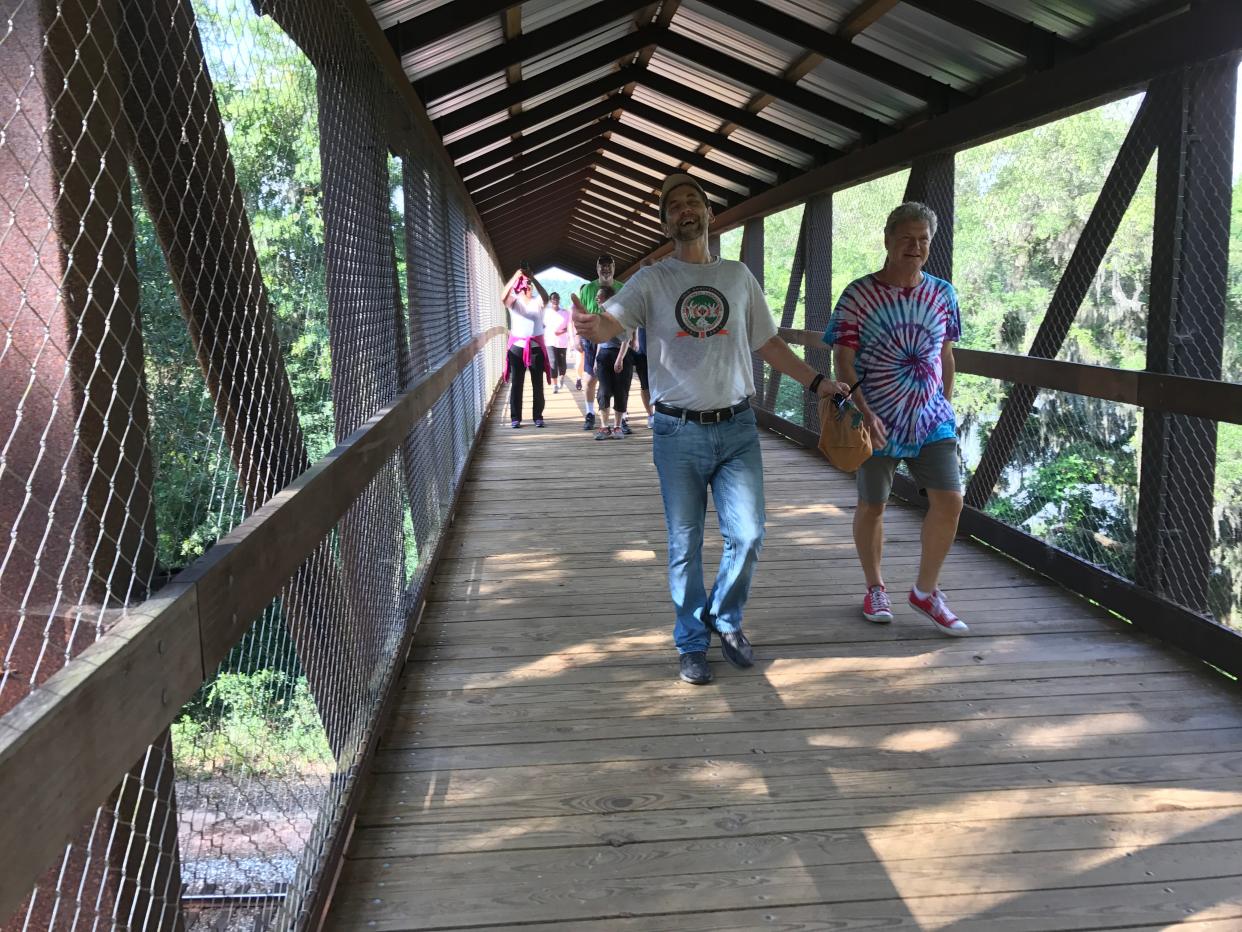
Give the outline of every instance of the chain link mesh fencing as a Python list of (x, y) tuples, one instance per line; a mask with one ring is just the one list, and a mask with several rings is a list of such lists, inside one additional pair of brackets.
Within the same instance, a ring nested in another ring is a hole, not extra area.
[[(833, 303), (849, 282), (883, 266), (883, 219), (903, 199), (925, 200), (943, 219), (927, 269), (950, 275), (962, 303), (963, 348), (1023, 354), (1114, 369), (1166, 373), (1216, 381), (1242, 381), (1242, 232), (1237, 99), (1238, 61), (1211, 61), (1154, 79), (1147, 91), (957, 153), (946, 165), (927, 164), (824, 195), (829, 207), (804, 205), (764, 218), (763, 280), (768, 301), (781, 326), (821, 333)], [(1056, 391), (958, 372), (953, 389), (966, 500), (999, 520), (1233, 628), (1242, 626), (1242, 427), (1064, 391)], [(797, 426), (818, 428), (802, 388), (765, 368), (758, 405)], [(722, 235), (722, 254), (746, 256), (741, 227)], [(815, 279), (832, 280), (828, 298), (808, 298)], [(947, 233), (952, 269), (933, 268)]]
[[(443, 155), (378, 66), (345, 6), (329, 2), (20, 0), (9, 5), (0, 39), (0, 492), (0, 714), (11, 709), (307, 468), (481, 332), (500, 322), (498, 273)], [(47, 872), (20, 910), (0, 923), (6, 929), (290, 927), (305, 924), (367, 740), (405, 635), (500, 367), (494, 342), (463, 370), (220, 664), (175, 720)]]

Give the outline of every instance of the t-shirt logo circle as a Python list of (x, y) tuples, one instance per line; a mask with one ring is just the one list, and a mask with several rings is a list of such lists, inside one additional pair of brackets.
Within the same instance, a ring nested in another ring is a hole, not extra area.
[(678, 299), (675, 306), (675, 316), (683, 334), (703, 340), (723, 332), (729, 317), (729, 307), (727, 299), (719, 290), (705, 285), (698, 285), (687, 289)]

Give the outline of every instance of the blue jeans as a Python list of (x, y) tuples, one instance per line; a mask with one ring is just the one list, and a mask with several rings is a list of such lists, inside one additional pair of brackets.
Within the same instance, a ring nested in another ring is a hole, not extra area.
[[(654, 460), (659, 476), (668, 533), (668, 580), (676, 615), (674, 638), (679, 653), (707, 650), (713, 629), (724, 632), (741, 629), (743, 610), (764, 535), (765, 514), (761, 455), (754, 411), (745, 410), (726, 422), (702, 425), (658, 412), (654, 416)], [(721, 562), (710, 595), (704, 590), (702, 552), (708, 486), (712, 491), (724, 544)]]

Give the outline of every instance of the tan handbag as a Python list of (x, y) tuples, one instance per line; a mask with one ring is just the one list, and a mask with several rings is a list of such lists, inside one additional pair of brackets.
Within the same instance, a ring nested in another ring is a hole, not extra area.
[(838, 396), (819, 399), (820, 433), (818, 448), (831, 464), (846, 472), (856, 471), (872, 454), (874, 448), (862, 413), (847, 396)]

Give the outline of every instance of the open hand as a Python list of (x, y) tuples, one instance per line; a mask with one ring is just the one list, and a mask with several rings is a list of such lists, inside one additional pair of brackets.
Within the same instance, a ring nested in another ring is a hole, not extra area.
[(591, 342), (598, 342), (598, 329), (600, 322), (599, 316), (588, 312), (582, 304), (577, 294), (572, 294), (571, 299), (573, 309), (572, 318), (574, 325), (579, 335)]

